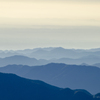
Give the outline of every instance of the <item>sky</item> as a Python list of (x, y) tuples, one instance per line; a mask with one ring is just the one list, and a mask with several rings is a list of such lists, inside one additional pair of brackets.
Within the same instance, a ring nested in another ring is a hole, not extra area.
[(13, 49), (11, 50), (24, 49), (30, 49), (40, 47), (60, 47), (69, 48), (82, 49), (99, 48), (100, 46), (100, 0), (0, 0), (0, 49), (3, 50), (8, 50)]

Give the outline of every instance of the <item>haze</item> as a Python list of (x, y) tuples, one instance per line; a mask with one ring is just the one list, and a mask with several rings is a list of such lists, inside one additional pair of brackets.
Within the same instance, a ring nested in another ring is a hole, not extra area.
[(21, 49), (39, 47), (48, 47), (50, 46), (55, 47), (59, 46), (67, 48), (76, 48), (76, 49), (80, 48), (82, 49), (95, 48), (99, 47), (100, 41), (99, 37), (100, 37), (99, 32), (100, 34), (100, 1), (98, 0), (70, 0), (72, 1), (66, 0), (36, 0), (0, 0), (0, 45), (0, 49), (4, 50), (7, 49)]

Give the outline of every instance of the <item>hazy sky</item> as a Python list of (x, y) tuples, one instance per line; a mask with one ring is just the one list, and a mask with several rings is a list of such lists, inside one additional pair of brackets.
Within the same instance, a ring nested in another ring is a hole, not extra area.
[(83, 49), (100, 47), (100, 0), (0, 0), (0, 49), (18, 49), (33, 48), (38, 47), (61, 46), (67, 48), (83, 48)]

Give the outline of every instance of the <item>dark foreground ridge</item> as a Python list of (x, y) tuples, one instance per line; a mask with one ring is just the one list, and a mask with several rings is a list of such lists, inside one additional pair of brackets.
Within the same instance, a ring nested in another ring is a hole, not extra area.
[(87, 91), (83, 90), (72, 90), (68, 88), (65, 88), (65, 89), (52, 86), (45, 83), (41, 81), (35, 80), (31, 80), (19, 77), (19, 76), (12, 74), (6, 74), (0, 73), (0, 100), (100, 100), (100, 95), (99, 93), (94, 96), (88, 93)]
[(59, 87), (64, 88), (68, 87), (72, 89), (84, 89), (88, 91), (92, 94), (94, 95), (95, 94), (99, 92), (100, 92), (100, 68), (94, 66), (93, 68), (93, 66), (79, 65), (70, 65), (55, 63), (51, 63), (46, 65), (40, 66), (32, 66), (34, 67), (19, 65), (9, 65), (5, 67), (0, 68), (0, 72), (7, 73), (12, 73), (22, 77), (34, 80), (40, 80), (52, 85)]

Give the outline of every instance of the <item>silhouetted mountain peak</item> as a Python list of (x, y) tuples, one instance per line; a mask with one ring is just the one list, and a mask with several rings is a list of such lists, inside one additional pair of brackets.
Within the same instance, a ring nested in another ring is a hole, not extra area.
[[(20, 55), (13, 55), (15, 56), (6, 57), (6, 59), (11, 59), (9, 58), (16, 59), (33, 59), (37, 60), (34, 58), (30, 58), (26, 56)], [(4, 59), (5, 59), (5, 58), (4, 57)]]
[(82, 91), (75, 91), (74, 95), (72, 100), (75, 100), (73, 99), (78, 100), (92, 100), (93, 98), (92, 94), (91, 96), (86, 93)]
[(95, 99), (96, 98), (100, 99), (100, 93), (98, 93), (95, 95)]

